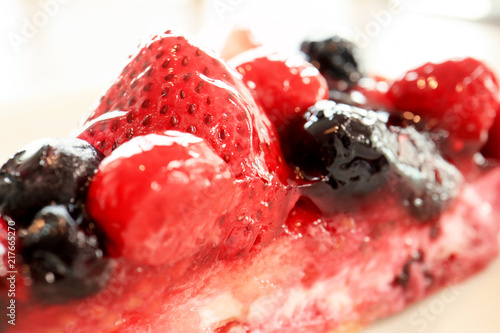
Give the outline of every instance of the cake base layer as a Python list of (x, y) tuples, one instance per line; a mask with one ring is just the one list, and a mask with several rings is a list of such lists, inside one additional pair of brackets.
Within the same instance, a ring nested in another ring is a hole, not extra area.
[(435, 223), (418, 223), (388, 197), (367, 202), (354, 213), (339, 214), (326, 220), (305, 201), (301, 200), (289, 217), (285, 227), (288, 232), (259, 252), (240, 260), (224, 261), (212, 257), (201, 260), (202, 264), (179, 263), (176, 267), (140, 267), (118, 260), (114, 274), (107, 288), (91, 298), (61, 306), (31, 305), (19, 300), (16, 326), (4, 332), (64, 332), (79, 333), (96, 332), (111, 333), (174, 332), (259, 333), (278, 332), (297, 333), (352, 332), (375, 320), (401, 311), (409, 305), (446, 286), (460, 282), (484, 268), (497, 255), (500, 224), (500, 169), (496, 168), (466, 185), (456, 202)]

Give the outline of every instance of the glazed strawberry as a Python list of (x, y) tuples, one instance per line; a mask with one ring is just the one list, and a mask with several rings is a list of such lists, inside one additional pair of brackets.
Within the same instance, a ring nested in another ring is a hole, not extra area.
[[(133, 137), (172, 130), (193, 134), (206, 140), (223, 160), (227, 161), (235, 175), (240, 175), (245, 172), (266, 173), (265, 167), (269, 166), (277, 173), (279, 151), (274, 146), (275, 136), (267, 120), (236, 73), (212, 52), (194, 45), (184, 37), (167, 31), (164, 35), (156, 36), (135, 55), (120, 75), (114, 85), (106, 92), (96, 110), (91, 113), (80, 130), (78, 137), (89, 142), (106, 155)], [(261, 150), (274, 152), (264, 157)], [(254, 165), (261, 165), (265, 169), (257, 171)]]
[[(225, 237), (220, 245), (222, 258), (249, 253), (254, 246), (264, 246), (284, 231), (281, 222), (293, 203), (293, 198), (289, 200), (287, 181), (289, 171), (283, 160), (275, 130), (244, 84), (227, 65), (213, 54), (193, 45), (183, 37), (168, 32), (161, 36), (157, 36), (132, 59), (113, 86), (108, 91), (97, 108), (88, 118), (80, 131), (79, 138), (86, 140), (107, 155), (131, 138), (173, 130), (191, 134), (205, 140), (218, 156), (224, 161), (242, 189), (240, 194), (247, 200), (239, 200), (239, 205), (222, 220)], [(94, 214), (98, 224), (106, 226), (108, 215), (97, 214), (94, 209)], [(101, 201), (104, 196), (95, 194), (90, 200)], [(105, 203), (100, 202), (92, 205), (105, 207)], [(148, 189), (153, 195), (154, 190)]]
[(203, 140), (192, 135), (168, 130), (164, 135), (152, 134), (135, 138), (118, 148), (101, 164), (91, 187), (87, 203), (90, 214), (98, 221), (106, 233), (108, 241), (108, 249), (116, 256), (122, 256), (135, 262), (154, 265), (166, 263), (172, 264), (187, 257), (191, 257), (203, 247), (210, 247), (221, 242), (222, 235), (221, 226), (219, 222), (230, 207), (235, 194), (236, 185), (227, 165)]
[(446, 130), (450, 136), (446, 146), (453, 152), (458, 152), (470, 150), (477, 151), (486, 141), (488, 131), (492, 125), (499, 104), (498, 97), (498, 83), (493, 73), (486, 65), (479, 61), (471, 58), (466, 58), (459, 60), (452, 60), (437, 64), (429, 63), (406, 73), (404, 77), (393, 83), (389, 91), (389, 96), (392, 100), (396, 109), (403, 111), (409, 111), (422, 117), (428, 128), (436, 128)]
[(317, 69), (298, 55), (287, 55), (270, 51), (265, 48), (256, 48), (243, 53), (234, 58), (229, 63), (243, 75), (243, 80), (253, 93), (256, 99), (263, 107), (272, 122), (279, 131), (291, 120), (304, 114), (307, 109), (318, 101), (328, 98), (328, 86), (326, 81)]
[(499, 108), (493, 125), (490, 130), (487, 143), (483, 149), (483, 154), (487, 157), (495, 158), (500, 161), (500, 108)]
[[(171, 265), (186, 258), (192, 261), (194, 255), (209, 251), (211, 257), (232, 258), (245, 254), (271, 241), (279, 232), (279, 219), (284, 217), (291, 208), (286, 199), (286, 190), (271, 183), (269, 192), (265, 183), (250, 180), (236, 181), (224, 160), (215, 154), (205, 141), (190, 134), (167, 130), (166, 134), (151, 134), (135, 138), (119, 147), (103, 161), (90, 187), (87, 205), (89, 212), (107, 234), (109, 252), (116, 257), (124, 257), (137, 263), (156, 265), (167, 263)], [(277, 197), (283, 201), (271, 210), (266, 206), (273, 205)]]

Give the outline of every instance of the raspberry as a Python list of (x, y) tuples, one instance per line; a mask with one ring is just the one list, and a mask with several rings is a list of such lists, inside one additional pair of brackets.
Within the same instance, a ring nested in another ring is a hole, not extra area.
[(401, 111), (409, 111), (422, 117), (429, 129), (434, 130), (438, 129), (448, 131), (449, 137), (445, 148), (452, 153), (457, 153), (465, 151), (476, 152), (486, 141), (488, 131), (492, 125), (499, 105), (498, 94), (498, 82), (491, 70), (484, 63), (472, 58), (466, 58), (459, 60), (452, 60), (437, 64), (429, 63), (410, 71), (402, 78), (393, 83), (388, 93), (389, 98), (393, 101), (394, 107)]

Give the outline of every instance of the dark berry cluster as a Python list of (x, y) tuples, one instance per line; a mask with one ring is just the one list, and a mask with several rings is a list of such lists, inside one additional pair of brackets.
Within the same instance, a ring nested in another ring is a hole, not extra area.
[(40, 301), (54, 303), (64, 302), (69, 299), (83, 297), (100, 290), (106, 282), (109, 275), (109, 265), (103, 254), (94, 224), (87, 216), (85, 210), (85, 203), (89, 185), (103, 156), (88, 143), (79, 139), (69, 138), (55, 139), (51, 138), (36, 141), (24, 148), (2, 166), (0, 173), (0, 215), (7, 219), (14, 221), (17, 228), (21, 246), (18, 250), (21, 262), (25, 267), (24, 271), (28, 272), (27, 279), (31, 281), (32, 294)]
[(337, 89), (344, 90), (355, 84), (364, 76), (359, 67), (359, 62), (356, 47), (353, 43), (338, 36), (334, 36), (328, 39), (317, 41), (304, 41), (301, 46), (302, 52), (306, 55), (306, 59), (318, 68), (328, 81), (331, 89)]
[(370, 193), (384, 185), (389, 184), (397, 189), (401, 198), (412, 214), (423, 220), (430, 220), (442, 212), (448, 202), (457, 196), (462, 179), (460, 172), (452, 165), (443, 159), (432, 140), (425, 134), (419, 132), (413, 127), (404, 128), (387, 125), (388, 114), (381, 112), (376, 112), (330, 101), (320, 101), (305, 114), (305, 122), (301, 135), (297, 136), (291, 156), (291, 162), (301, 169), (307, 179), (327, 183), (338, 197)]
[(293, 162), (303, 170), (307, 176), (323, 178), (334, 189), (342, 194), (360, 194), (370, 192), (387, 182), (389, 169), (389, 163), (383, 151), (379, 147), (384, 138), (382, 137), (384, 124), (379, 118), (379, 114), (343, 104), (337, 104), (332, 101), (321, 101), (311, 108), (305, 116), (306, 122), (304, 126), (305, 131), (302, 143), (298, 144), (294, 154)]

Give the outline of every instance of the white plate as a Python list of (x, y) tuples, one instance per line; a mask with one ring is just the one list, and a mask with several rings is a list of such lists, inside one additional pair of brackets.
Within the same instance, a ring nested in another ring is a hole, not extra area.
[[(493, 264), (484, 271), (463, 284), (449, 288), (423, 301), (416, 304), (400, 314), (381, 321), (366, 329), (363, 333), (468, 333), (472, 332), (489, 333), (500, 333), (500, 318), (499, 314), (500, 304), (500, 260), (497, 259)], [(0, 163), (22, 146), (30, 141), (41, 137), (52, 136), (66, 136), (77, 124), (81, 116), (100, 96), (100, 90), (95, 90), (63, 96), (57, 96), (34, 100), (27, 100), (0, 106), (0, 110), (9, 110), (13, 113), (6, 112), (0, 113)]]

